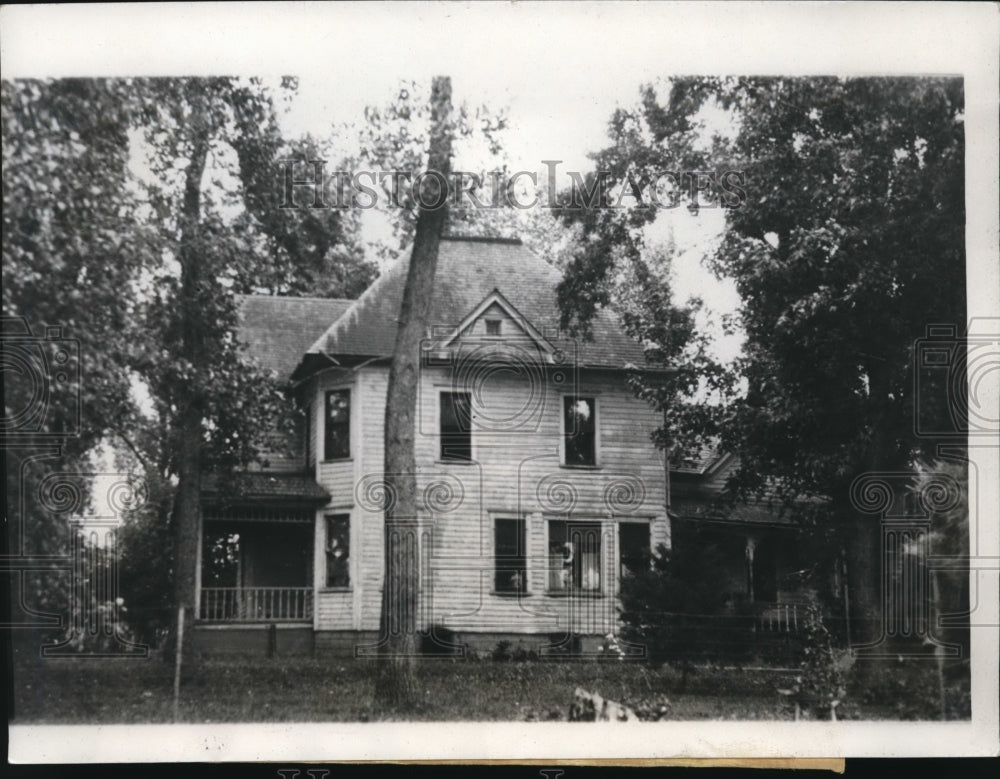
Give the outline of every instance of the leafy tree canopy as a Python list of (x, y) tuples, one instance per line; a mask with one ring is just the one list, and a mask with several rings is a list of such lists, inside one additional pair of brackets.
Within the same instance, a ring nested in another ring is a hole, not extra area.
[[(733, 486), (742, 494), (762, 487), (765, 475), (779, 479), (788, 496), (813, 493), (845, 499), (853, 477), (869, 469), (905, 468), (932, 443), (914, 435), (914, 405), (946, 424), (949, 398), (942, 385), (925, 382), (914, 392), (914, 342), (935, 322), (963, 326), (965, 313), (963, 85), (959, 78), (681, 78), (668, 82), (664, 99), (652, 85), (644, 88), (637, 108), (615, 112), (608, 129), (613, 143), (594, 158), (609, 180), (602, 205), (612, 202), (616, 187), (673, 181), (664, 174), (703, 170), (711, 184), (694, 193), (681, 187), (676, 202), (692, 207), (727, 204), (724, 239), (707, 261), (716, 273), (734, 280), (741, 298), (739, 323), (746, 334), (745, 352), (737, 366), (747, 394), (729, 405), (720, 430), (725, 446), (740, 453), (744, 468)], [(583, 224), (584, 246), (569, 266), (560, 293), (565, 322), (584, 328), (597, 306), (611, 302), (614, 276), (622, 261), (644, 259), (643, 228), (673, 203), (662, 196), (628, 209), (564, 209), (564, 218)], [(638, 295), (655, 294), (660, 282), (639, 277), (633, 287)], [(727, 117), (728, 133), (711, 128), (710, 113)], [(652, 317), (666, 326), (671, 319), (663, 314)], [(566, 193), (566, 205), (582, 193)]]

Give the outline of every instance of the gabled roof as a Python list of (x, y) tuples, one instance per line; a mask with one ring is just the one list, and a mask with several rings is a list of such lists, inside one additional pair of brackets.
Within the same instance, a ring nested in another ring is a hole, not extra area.
[(349, 308), (353, 301), (346, 299), (246, 295), (239, 298), (239, 325), (236, 337), (248, 347), (248, 352), (261, 368), (275, 371), (281, 379), (288, 379), (307, 348), (338, 318)]
[(536, 344), (546, 352), (554, 351), (554, 347), (549, 343), (544, 334), (537, 330), (532, 323), (509, 302), (499, 290), (495, 289), (485, 298), (448, 334), (440, 345), (447, 346), (459, 339), (486, 311), (495, 306), (505, 313), (521, 330), (524, 335), (534, 340)]
[(766, 479), (764, 492), (744, 502), (729, 503), (724, 493), (727, 479), (741, 463), (738, 455), (718, 448), (717, 441), (686, 453), (683, 457), (683, 465), (672, 465), (670, 470), (671, 488), (671, 516), (676, 519), (740, 525), (798, 525), (804, 510), (814, 508), (823, 501), (817, 498), (801, 496), (790, 506), (783, 504), (775, 479)]
[(733, 457), (732, 453), (721, 450), (716, 443), (712, 442), (694, 449), (680, 451), (671, 462), (671, 473), (689, 474), (703, 476), (717, 469), (723, 461)]
[[(441, 237), (429, 325), (434, 332), (452, 331), (495, 289), (554, 346), (574, 358), (580, 367), (623, 368), (627, 362), (641, 367), (646, 362), (641, 346), (625, 334), (618, 319), (609, 311), (600, 311), (592, 323), (593, 341), (571, 340), (558, 334), (559, 310), (555, 293), (562, 273), (528, 250), (516, 239)], [(294, 374), (309, 374), (311, 364), (324, 364), (323, 359), (308, 360), (309, 356), (329, 355), (337, 361), (392, 357), (402, 297), (409, 261), (408, 253), (384, 272), (361, 297), (308, 348), (307, 358)]]

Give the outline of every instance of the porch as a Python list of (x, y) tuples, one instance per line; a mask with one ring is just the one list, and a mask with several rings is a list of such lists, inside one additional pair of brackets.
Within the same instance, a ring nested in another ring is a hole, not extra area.
[[(203, 625), (235, 626), (312, 624), (314, 611), (314, 592), (315, 506), (320, 497), (316, 483), (304, 484), (305, 478), (266, 474), (240, 474), (237, 486), (243, 488), (237, 499), (220, 500), (210, 493), (204, 503), (199, 551), (196, 620)], [(287, 496), (279, 502), (273, 492), (287, 493), (290, 488), (317, 494)]]

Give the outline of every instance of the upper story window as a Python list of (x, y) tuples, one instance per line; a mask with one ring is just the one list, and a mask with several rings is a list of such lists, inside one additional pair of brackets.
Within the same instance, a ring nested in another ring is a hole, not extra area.
[(564, 396), (563, 405), (564, 465), (595, 466), (597, 462), (597, 407), (594, 397)]
[(495, 319), (485, 319), (485, 325), (486, 335), (491, 336), (501, 336), (501, 327), (502, 323), (501, 320)]
[(350, 390), (346, 389), (327, 391), (325, 406), (325, 429), (324, 460), (346, 459), (350, 457)]
[(440, 460), (445, 461), (468, 461), (472, 460), (471, 445), (471, 398), (468, 392), (441, 392), (440, 397)]

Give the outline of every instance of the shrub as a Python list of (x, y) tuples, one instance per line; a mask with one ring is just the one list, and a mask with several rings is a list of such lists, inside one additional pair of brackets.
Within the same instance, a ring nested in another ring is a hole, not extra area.
[(581, 636), (575, 633), (557, 632), (548, 635), (549, 642), (547, 646), (543, 647), (542, 652), (546, 657), (570, 659), (580, 657), (582, 653), (582, 649), (583, 645)]
[(647, 566), (637, 566), (639, 572), (623, 577), (621, 588), (623, 638), (628, 642), (644, 646), (651, 664), (658, 666), (670, 659), (678, 659), (686, 663), (727, 653), (746, 638), (738, 628), (750, 626), (743, 614), (724, 615), (728, 594), (725, 589), (724, 578), (713, 573), (721, 568), (721, 555), (716, 545), (706, 544), (694, 546), (683, 555), (675, 555), (661, 544)]
[(811, 606), (806, 615), (800, 670), (790, 691), (795, 701), (803, 708), (814, 710), (818, 718), (834, 717), (836, 708), (841, 704), (847, 693), (843, 670), (834, 651), (831, 636), (824, 623), (820, 609)]
[(441, 625), (434, 625), (420, 635), (421, 645), (421, 654), (430, 657), (456, 657), (462, 654), (463, 647), (454, 631)]

